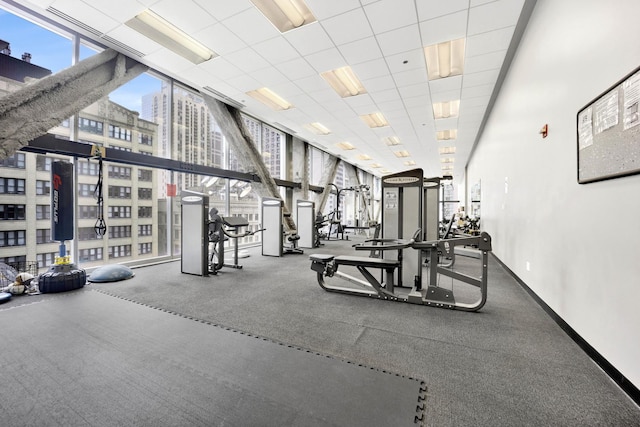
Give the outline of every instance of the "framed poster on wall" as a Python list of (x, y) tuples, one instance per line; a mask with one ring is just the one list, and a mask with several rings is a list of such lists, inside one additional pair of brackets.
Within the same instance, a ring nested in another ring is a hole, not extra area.
[(638, 67), (582, 108), (577, 114), (577, 157), (578, 165), (577, 172), (578, 183), (582, 184), (636, 174), (640, 173), (640, 67)]

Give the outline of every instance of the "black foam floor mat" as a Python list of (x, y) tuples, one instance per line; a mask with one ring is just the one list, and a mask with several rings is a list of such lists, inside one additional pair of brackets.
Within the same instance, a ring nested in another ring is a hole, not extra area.
[(420, 381), (269, 340), (90, 290), (79, 290), (66, 294), (53, 296), (0, 311), (3, 367), (0, 380), (0, 403), (2, 423), (6, 425), (177, 426), (404, 426), (422, 425), (425, 421), (424, 406), (427, 386)]

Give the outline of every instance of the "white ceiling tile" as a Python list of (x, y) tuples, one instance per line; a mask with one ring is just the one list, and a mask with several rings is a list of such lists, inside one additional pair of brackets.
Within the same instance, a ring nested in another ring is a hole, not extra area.
[(386, 63), (384, 59), (380, 58), (374, 60), (365, 62), (360, 64), (353, 65), (352, 68), (356, 73), (359, 78), (363, 81), (368, 79), (382, 76), (390, 74)]
[(163, 49), (162, 46), (127, 26), (123, 25), (120, 25), (106, 34), (116, 40), (126, 40), (125, 45), (146, 54), (150, 54)]
[(430, 98), (431, 97), (422, 95), (423, 96), (418, 96), (407, 98), (403, 98), (406, 109), (424, 108), (431, 105)]
[(462, 87), (463, 76), (459, 75), (443, 79), (434, 80), (429, 82), (430, 87), (432, 95), (433, 94), (447, 91), (458, 90)]
[(369, 4), (364, 7), (367, 17), (375, 33), (378, 34), (382, 33), (417, 23), (416, 6), (414, 0), (383, 0)]
[(369, 23), (362, 9), (358, 8), (353, 10), (322, 21), (321, 24), (330, 36), (333, 41), (336, 45), (340, 45), (361, 39), (374, 36)]
[(424, 50), (423, 47), (393, 55), (389, 55), (385, 57), (387, 63), (389, 68), (392, 73), (410, 70), (418, 68), (422, 68), (426, 71), (426, 64), (425, 59)]
[[(325, 108), (329, 108), (328, 105), (329, 102), (336, 102), (341, 100), (340, 96), (332, 89), (323, 88), (325, 89), (319, 90), (309, 91), (308, 94), (314, 98), (317, 101), (322, 104)], [(344, 108), (344, 104), (340, 104), (342, 109)]]
[(226, 84), (227, 83), (238, 91), (244, 93), (258, 88), (263, 87), (263, 84), (252, 77), (248, 75), (240, 75), (226, 80)]
[(260, 81), (265, 86), (274, 86), (290, 80), (280, 72), (277, 68), (273, 67), (265, 67), (267, 68), (260, 69), (259, 73), (255, 73), (256, 79)]
[(439, 130), (456, 129), (458, 128), (458, 118), (448, 118), (444, 119), (439, 119), (435, 120), (435, 130)]
[(419, 21), (423, 21), (428, 20), (468, 9), (469, 5), (469, 0), (448, 0), (446, 1), (416, 1), (416, 5), (418, 13), (418, 17)]
[(505, 57), (506, 51), (500, 51), (472, 57), (465, 60), (465, 73), (475, 73), (483, 71), (495, 69), (499, 69), (502, 65)]
[(254, 7), (252, 3), (248, 0), (235, 0), (231, 1), (227, 0), (193, 0), (197, 3), (204, 9), (208, 11), (215, 18), (220, 21), (237, 14), (243, 11)]
[(418, 24), (405, 27), (399, 29), (376, 35), (379, 44), (382, 51), (385, 56), (391, 55), (416, 49), (422, 46)]
[(223, 56), (244, 48), (248, 45), (221, 23), (218, 23), (205, 28), (194, 34), (197, 39), (218, 54)]
[(511, 41), (515, 27), (516, 26), (512, 26), (467, 37), (465, 51), (466, 57), (470, 57), (488, 53), (501, 50), (507, 50)]
[(252, 48), (248, 47), (241, 50), (225, 55), (225, 59), (237, 67), (244, 72), (248, 73), (268, 67), (270, 64)]
[(420, 84), (416, 85), (400, 87), (399, 86), (398, 90), (400, 94), (403, 98), (409, 98), (423, 96), (430, 97), (429, 89), (428, 85)]
[(422, 44), (424, 47), (438, 43), (465, 37), (467, 32), (467, 9), (456, 13), (425, 21), (420, 22), (420, 28), (422, 39)]
[(469, 12), (468, 34), (473, 35), (515, 25), (522, 10), (524, 0), (500, 0), (471, 8)]
[(242, 74), (242, 71), (228, 61), (223, 57), (218, 57), (208, 61), (207, 61), (199, 65), (199, 67), (214, 75), (220, 79), (224, 80)]
[(296, 80), (293, 82), (297, 85), (307, 93), (319, 91), (323, 91), (329, 87), (328, 83), (318, 74), (315, 75)]
[(347, 65), (339, 50), (335, 48), (329, 49), (305, 56), (305, 58), (310, 65), (319, 73), (346, 66)]
[(120, 25), (120, 23), (106, 14), (83, 2), (79, 2), (75, 0), (58, 0), (52, 5), (57, 9), (93, 28), (103, 33), (107, 33)]
[(460, 103), (460, 110), (465, 110), (468, 108), (477, 107), (486, 108), (490, 100), (490, 96), (487, 96), (483, 98), (481, 97), (477, 97), (470, 99), (462, 99)]
[(455, 89), (457, 90), (443, 91), (435, 93), (432, 92), (430, 96), (431, 96), (432, 103), (441, 102), (445, 102), (453, 100), (461, 99), (461, 89)]
[(378, 108), (382, 111), (385, 116), (386, 116), (391, 112), (401, 111), (401, 116), (406, 116), (406, 112), (405, 107), (403, 102), (399, 98), (397, 99), (388, 101), (380, 103), (377, 103)]
[(280, 35), (280, 33), (256, 8), (249, 8), (222, 21), (225, 26), (248, 45), (251, 45)]
[[(158, 64), (162, 65), (161, 71), (166, 73), (165, 69), (175, 71), (179, 73), (195, 65), (190, 61), (175, 53), (167, 49), (162, 48), (145, 56), (145, 61), (150, 61), (150, 63)], [(213, 62), (216, 58), (206, 62)]]
[(401, 99), (397, 89), (393, 88), (394, 89), (390, 89), (375, 91), (370, 91), (371, 96), (376, 103), (381, 103), (394, 100)]
[(147, 8), (144, 5), (136, 1), (124, 0), (111, 0), (108, 2), (91, 2), (90, 6), (94, 7), (106, 15), (110, 16), (118, 21), (126, 21), (132, 18)]
[(375, 37), (369, 37), (353, 42), (341, 45), (338, 48), (347, 62), (350, 64), (357, 64), (375, 59), (381, 57), (382, 55)]
[(494, 86), (493, 84), (489, 85), (483, 85), (463, 88), (461, 95), (462, 99), (468, 99), (478, 97), (484, 97), (489, 96), (492, 94)]
[(272, 64), (275, 65), (297, 58), (299, 54), (284, 37), (276, 37), (253, 45), (254, 50), (260, 54)]
[[(256, 8), (250, 0), (114, 0), (98, 2), (91, 0), (32, 0), (26, 6), (37, 4), (45, 8), (50, 4), (77, 20), (144, 54), (144, 63), (197, 89), (208, 86), (245, 105), (243, 111), (273, 125), (291, 128), (300, 138), (311, 141), (317, 140), (336, 154), (355, 161), (357, 153), (366, 152), (393, 172), (407, 168), (379, 138), (396, 134), (402, 138), (404, 146), (425, 173), (441, 174), (432, 108), (432, 102), (461, 99), (458, 140), (447, 142), (457, 146), (455, 174), (461, 174), (469, 151), (484, 115), (507, 49), (510, 44), (524, 0), (306, 0), (319, 22), (281, 34)], [(222, 56), (196, 66), (125, 26), (124, 22), (146, 7), (153, 8)], [(424, 45), (466, 36), (465, 75), (452, 79), (426, 82)], [(348, 99), (341, 99), (318, 74), (322, 71), (349, 64), (366, 88), (368, 94)], [(276, 112), (247, 96), (245, 91), (266, 85), (294, 104), (295, 108), (285, 112)], [(382, 110), (392, 126), (372, 131), (363, 123), (358, 114)], [(311, 121), (319, 121), (332, 129), (332, 134), (321, 138), (306, 131), (302, 125)], [(339, 152), (334, 143), (350, 139), (359, 149), (351, 153)], [(52, 19), (63, 20), (50, 14)]]
[(299, 53), (304, 56), (319, 51), (334, 47), (334, 44), (323, 28), (317, 23), (313, 23), (294, 30), (290, 31), (283, 35)]
[(411, 70), (394, 73), (393, 77), (398, 87), (415, 85), (416, 84), (428, 84), (427, 74), (425, 70), (421, 69), (415, 69)]
[(312, 67), (311, 67), (307, 61), (301, 58), (290, 61), (279, 64), (278, 68), (281, 73), (291, 80), (296, 80), (307, 77), (312, 76), (317, 74), (316, 70)]
[(297, 86), (291, 82), (284, 82), (270, 88), (276, 93), (285, 99), (303, 94), (303, 91)]
[(317, 19), (320, 20), (326, 19), (337, 15), (360, 7), (360, 0), (306, 0), (307, 5)]
[(387, 74), (382, 76), (369, 79), (362, 81), (365, 88), (370, 91), (378, 92), (396, 88), (396, 83), (391, 75)]
[(153, 4), (151, 10), (180, 29), (186, 32), (196, 32), (215, 23), (217, 21), (197, 4), (189, 0), (182, 0), (178, 2), (171, 0), (164, 0)]
[(495, 84), (497, 80), (499, 73), (499, 69), (490, 70), (476, 73), (465, 73), (463, 77), (463, 88), (477, 86), (487, 84)]

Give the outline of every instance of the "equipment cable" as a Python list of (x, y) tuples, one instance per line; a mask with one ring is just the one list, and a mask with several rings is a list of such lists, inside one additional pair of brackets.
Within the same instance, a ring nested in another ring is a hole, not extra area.
[(96, 235), (101, 239), (106, 233), (107, 227), (104, 218), (104, 212), (103, 189), (103, 167), (102, 156), (98, 156), (98, 181), (94, 190), (94, 196), (97, 201), (97, 219), (94, 228)]

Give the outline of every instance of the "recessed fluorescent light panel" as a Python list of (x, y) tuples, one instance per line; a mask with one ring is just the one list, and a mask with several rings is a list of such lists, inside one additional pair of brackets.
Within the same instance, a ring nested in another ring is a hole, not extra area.
[(351, 150), (355, 149), (355, 146), (348, 142), (343, 142), (336, 144), (336, 145), (343, 150)]
[(449, 41), (425, 47), (425, 54), (429, 81), (463, 74), (465, 43), (465, 38), (455, 40)]
[(358, 156), (358, 159), (360, 160), (369, 161), (367, 160), (372, 160), (372, 159), (369, 155), (365, 154), (362, 154)]
[(440, 159), (441, 163), (445, 164), (449, 164), (454, 163), (455, 159), (452, 157), (444, 157)]
[(455, 154), (456, 150), (456, 147), (452, 146), (449, 146), (445, 147), (440, 147), (439, 150), (439, 154)]
[(385, 118), (381, 113), (377, 112), (371, 114), (360, 116), (361, 119), (371, 128), (375, 128), (388, 126), (389, 124)]
[(313, 132), (318, 135), (327, 135), (331, 133), (331, 131), (326, 127), (320, 123), (319, 122), (315, 122), (307, 125), (305, 125), (305, 127)]
[(273, 109), (277, 111), (282, 110), (288, 110), (294, 106), (269, 89), (265, 87), (253, 91), (247, 92), (247, 96), (248, 95), (261, 102)]
[(177, 54), (182, 56), (195, 64), (199, 64), (209, 60), (218, 55), (161, 17), (150, 10), (146, 10), (124, 23), (129, 27), (133, 29)]
[(448, 130), (438, 131), (436, 135), (438, 140), (449, 140), (456, 139), (457, 137), (457, 130), (455, 129), (451, 129), (453, 130)]
[(444, 172), (450, 173), (453, 172), (454, 168), (452, 165), (443, 165), (441, 169)]
[(401, 158), (409, 157), (410, 155), (408, 151), (406, 150), (401, 150), (399, 151), (395, 151), (394, 154), (396, 157)]
[(384, 141), (387, 146), (392, 146), (399, 145), (401, 144), (400, 139), (396, 136), (392, 136), (384, 139)]
[(453, 101), (441, 102), (433, 104), (434, 117), (435, 119), (452, 118), (458, 117), (459, 111), (459, 100), (455, 100)]
[(362, 84), (349, 66), (345, 66), (337, 69), (321, 73), (321, 75), (338, 94), (343, 98), (354, 96), (366, 93), (366, 91)]
[(316, 19), (303, 0), (250, 0), (282, 34), (283, 33), (302, 26), (315, 22)]
[(382, 165), (378, 163), (374, 163), (370, 165), (372, 166), (370, 167), (375, 168), (382, 168)]
[(416, 165), (416, 162), (412, 160), (409, 160), (404, 162), (404, 165), (408, 166), (412, 166)]

